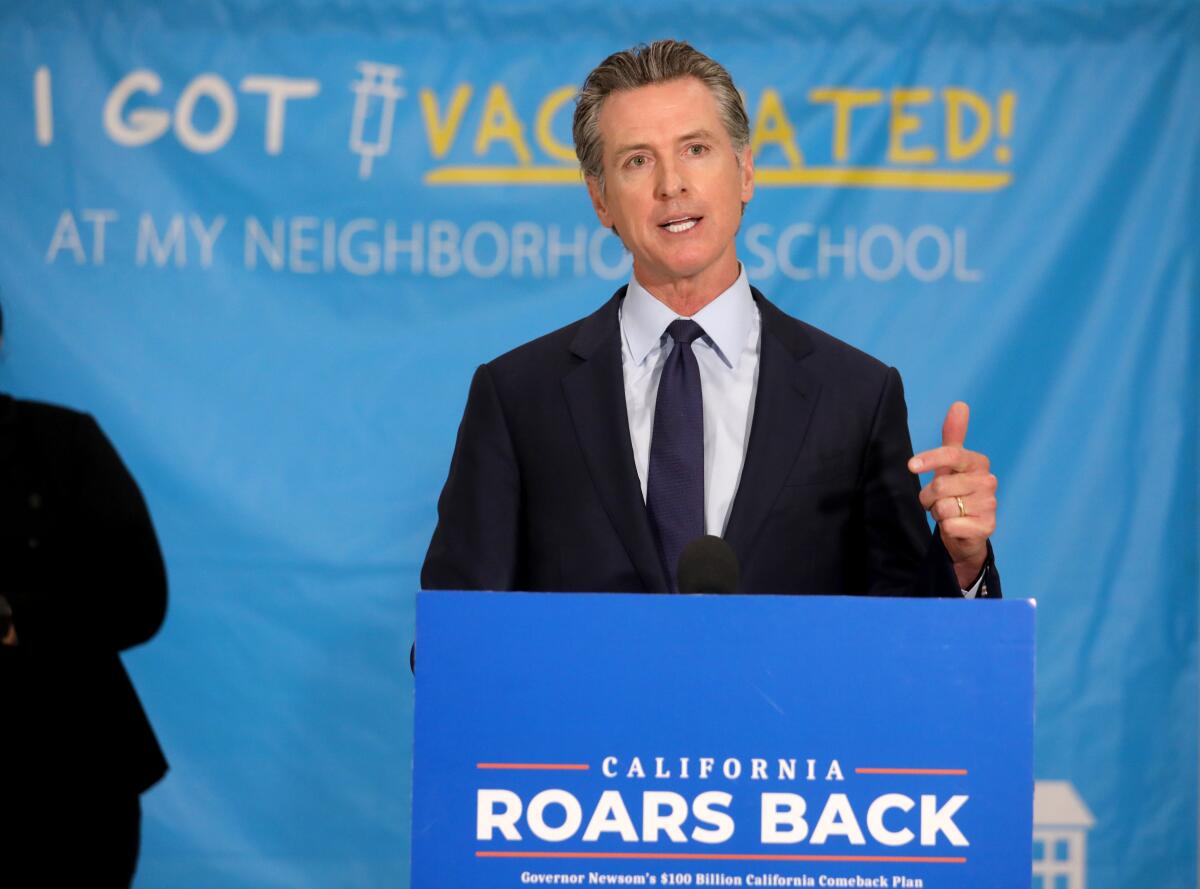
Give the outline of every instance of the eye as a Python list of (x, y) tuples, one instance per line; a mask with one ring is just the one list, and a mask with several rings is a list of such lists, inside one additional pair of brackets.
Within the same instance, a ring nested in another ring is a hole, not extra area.
[(626, 160), (626, 166), (635, 168), (644, 166), (648, 161), (645, 155), (635, 155)]
[(702, 144), (696, 143), (688, 146), (686, 150), (689, 155), (694, 156), (700, 156), (707, 152), (708, 148)]

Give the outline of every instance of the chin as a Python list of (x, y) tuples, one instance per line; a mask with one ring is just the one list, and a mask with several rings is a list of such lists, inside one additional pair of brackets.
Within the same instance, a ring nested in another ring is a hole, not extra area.
[(665, 265), (674, 278), (692, 278), (700, 275), (717, 265), (715, 257), (705, 257), (692, 260), (682, 259)]

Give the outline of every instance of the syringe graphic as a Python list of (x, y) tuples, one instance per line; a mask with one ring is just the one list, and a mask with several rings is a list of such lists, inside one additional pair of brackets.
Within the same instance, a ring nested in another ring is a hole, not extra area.
[[(395, 82), (404, 72), (399, 66), (370, 62), (359, 62), (357, 66), (362, 78), (351, 85), (351, 89), (356, 95), (349, 146), (351, 150), (360, 155), (359, 177), (364, 180), (371, 175), (374, 158), (388, 153), (390, 146), (396, 101), (405, 95), (404, 89)], [(379, 120), (377, 136), (369, 143), (364, 137), (368, 116)]]

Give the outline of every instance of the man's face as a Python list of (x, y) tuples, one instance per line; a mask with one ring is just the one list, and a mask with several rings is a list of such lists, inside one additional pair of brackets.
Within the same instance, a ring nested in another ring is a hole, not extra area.
[(744, 150), (740, 165), (710, 89), (693, 77), (611, 94), (604, 102), (599, 117), (605, 178), (603, 194), (596, 180), (588, 178), (588, 189), (601, 224), (615, 228), (634, 257), (634, 271), (639, 281), (648, 288), (683, 285), (716, 295), (737, 277), (735, 242), (743, 205), (753, 194), (753, 167), (749, 149)]

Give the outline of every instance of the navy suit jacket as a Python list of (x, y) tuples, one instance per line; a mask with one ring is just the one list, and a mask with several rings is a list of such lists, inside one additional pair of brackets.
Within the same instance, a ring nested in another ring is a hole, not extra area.
[[(668, 587), (643, 500), (632, 451), (622, 377), (619, 315), (624, 287), (592, 315), (524, 345), (479, 368), (473, 380), (421, 579), (425, 589), (666, 592)], [(918, 502), (919, 483), (905, 466), (912, 453), (901, 381), (897, 371), (811, 326), (785, 314), (754, 290), (762, 321), (760, 364), (751, 433), (725, 536), (741, 563), (741, 592), (772, 593), (960, 596), (952, 564)], [(985, 582), (989, 597), (998, 596), (1001, 588), (989, 553)]]

